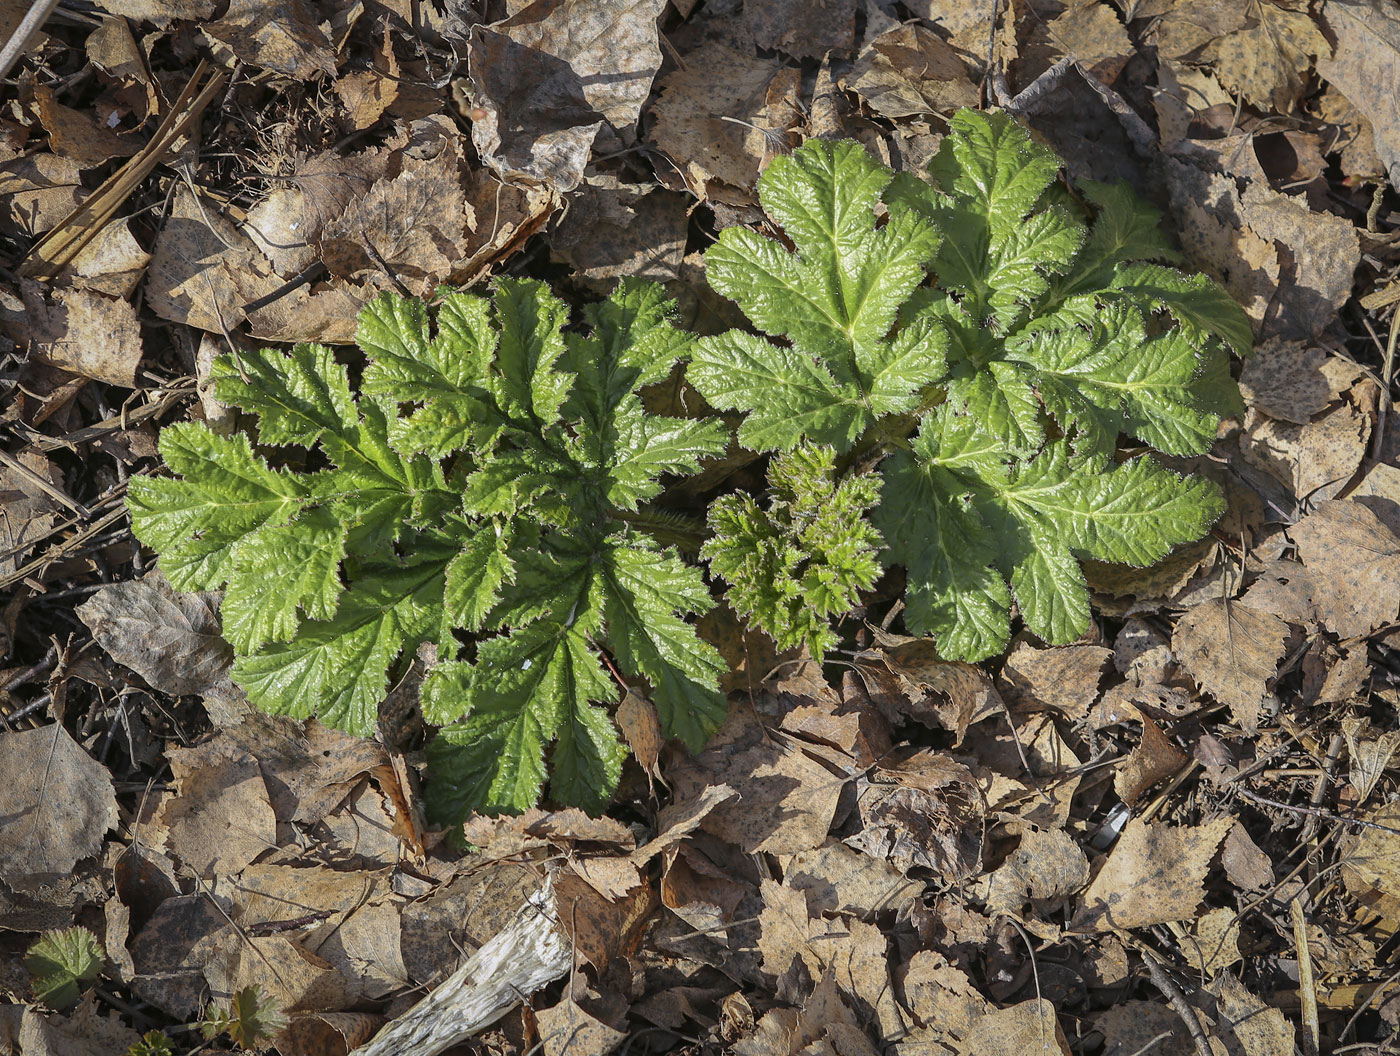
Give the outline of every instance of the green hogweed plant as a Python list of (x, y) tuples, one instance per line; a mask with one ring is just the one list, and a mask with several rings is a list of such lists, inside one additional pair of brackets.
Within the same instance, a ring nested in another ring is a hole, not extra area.
[(676, 523), (654, 504), (666, 485), (725, 451), (730, 433), (718, 418), (675, 418), (647, 413), (638, 392), (689, 359), (687, 378), (715, 408), (745, 412), (738, 442), (773, 456), (766, 495), (726, 494), (712, 502), (702, 554), (737, 610), (783, 646), (804, 645), (818, 658), (838, 642), (831, 621), (852, 610), (885, 567), (904, 566), (908, 629), (934, 636), (943, 656), (982, 660), (1005, 647), (1013, 596), (1028, 627), (1050, 643), (1074, 640), (1089, 624), (1088, 596), (1078, 558), (1146, 564), (1204, 533), (1223, 508), (1215, 486), (1118, 452), (1121, 434), (1169, 455), (1204, 453), (1221, 416), (1240, 406), (1227, 355), (1250, 348), (1244, 313), (1210, 280), (1176, 271), (1154, 214), (1123, 189), (1086, 183), (1078, 199), (1058, 181), (1059, 161), (1005, 116), (961, 111), (930, 169), (931, 184), (889, 172), (856, 144), (813, 141), (771, 164), (760, 182), (761, 203), (790, 245), (731, 227), (707, 255), (708, 279), (772, 339), (738, 331), (698, 340), (669, 324), (670, 305), (654, 285), (625, 279), (609, 299), (586, 308), (586, 332), (565, 328), (568, 309), (539, 282), (499, 279), (492, 298), (445, 293), (432, 320), (425, 305), (385, 293), (362, 312), (357, 340), (368, 361), (355, 393), (346, 367), (316, 344), (222, 358), (214, 365), (215, 395), (259, 417), (256, 435), (220, 436), (198, 422), (165, 428), (160, 451), (176, 478), (133, 478), (128, 499), (137, 536), (160, 553), (162, 570), (178, 590), (224, 589), (224, 633), (235, 649), (234, 676), (260, 708), (370, 734), (390, 676), (422, 642), (439, 652), (421, 690), (424, 718), (441, 728), (429, 745), (429, 807), (444, 822), (474, 810), (520, 810), (536, 804), (547, 781), (554, 800), (600, 810), (616, 786), (625, 752), (602, 704), (618, 696), (604, 666), (649, 685), (664, 732), (697, 751), (723, 718), (722, 659), (689, 622), (714, 603), (701, 571), (665, 544)]
[[(664, 732), (698, 750), (723, 717), (722, 658), (683, 618), (712, 605), (702, 574), (634, 525), (629, 517), (662, 491), (662, 474), (685, 475), (728, 443), (720, 422), (646, 415), (636, 390), (666, 377), (693, 339), (670, 325), (659, 287), (630, 281), (587, 311), (590, 334), (564, 333), (568, 309), (539, 282), (500, 280), (493, 300), (457, 292), (443, 297), (433, 333), (424, 304), (385, 294), (363, 310), (356, 340), (370, 360), (355, 397), (345, 368), (315, 344), (218, 360), (213, 371), (217, 398), (259, 415), (259, 445), (289, 449), (284, 468), (273, 468), (242, 434), (225, 438), (196, 422), (171, 426), (161, 433), (160, 453), (182, 479), (134, 479), (128, 497), (137, 536), (160, 552), (163, 571), (178, 590), (225, 589), (224, 633), (235, 648), (234, 677), (258, 707), (278, 715), (311, 716), (358, 735), (372, 734), (391, 666), (404, 651), (431, 641), (444, 659), (428, 673), (421, 693), (424, 717), (443, 728), (429, 746), (434, 814), (458, 819), (471, 809), (522, 810), (536, 803), (546, 778), (545, 749), (555, 742), (548, 778), (555, 799), (599, 810), (617, 783), (624, 754), (608, 714), (595, 703), (615, 696), (599, 655), (604, 645), (623, 673), (649, 681)], [(326, 465), (295, 464), (318, 445)], [(458, 631), (472, 636), (472, 657), (462, 660)]]
[[(737, 330), (700, 340), (692, 356), (687, 378), (716, 407), (747, 412), (737, 439), (751, 450), (788, 452), (810, 443), (830, 445), (854, 470), (879, 458), (880, 501), (871, 518), (884, 539), (883, 564), (906, 569), (905, 623), (913, 634), (933, 636), (943, 656), (974, 661), (998, 654), (1008, 641), (1012, 597), (1031, 631), (1051, 643), (1071, 642), (1089, 627), (1089, 598), (1078, 557), (1146, 566), (1204, 533), (1224, 509), (1214, 484), (1172, 473), (1146, 456), (1117, 458), (1120, 433), (1171, 456), (1207, 451), (1221, 416), (1242, 409), (1229, 369), (1229, 348), (1247, 354), (1252, 335), (1244, 312), (1213, 281), (1152, 262), (1176, 259), (1157, 229), (1158, 216), (1125, 189), (1087, 182), (1081, 188), (1087, 210), (1056, 180), (1061, 162), (1006, 116), (962, 110), (929, 168), (931, 183), (889, 171), (857, 144), (813, 141), (770, 164), (759, 184), (761, 204), (794, 249), (747, 229), (727, 228), (705, 257), (708, 282), (737, 303), (757, 328), (783, 343)], [(711, 519), (735, 606), (776, 638), (792, 637), (800, 621), (770, 600), (795, 589), (764, 580), (774, 563), (734, 556), (763, 533), (758, 517)]]

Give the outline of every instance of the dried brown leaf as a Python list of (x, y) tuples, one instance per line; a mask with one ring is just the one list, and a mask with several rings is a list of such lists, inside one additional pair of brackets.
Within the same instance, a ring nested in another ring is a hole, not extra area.
[(1271, 859), (1252, 840), (1242, 825), (1237, 820), (1226, 836), (1222, 849), (1222, 865), (1230, 881), (1243, 891), (1261, 891), (1273, 885), (1274, 877)]
[[(27, 550), (47, 537), (49, 529), (58, 523), (60, 507), (53, 493), (63, 493), (64, 479), (61, 469), (40, 452), (31, 450), (12, 456), (18, 465), (0, 464), (0, 546), (6, 556), (0, 557), (0, 570), (7, 571), (19, 568)], [(34, 478), (47, 483), (49, 488), (39, 487)]]
[(1304, 342), (1275, 339), (1259, 347), (1245, 365), (1240, 380), (1240, 388), (1247, 405), (1277, 420), (1306, 425), (1340, 394), (1322, 369), (1330, 357), (1327, 350)]
[(801, 121), (796, 99), (801, 77), (796, 70), (775, 70), (771, 61), (745, 55), (717, 43), (709, 43), (686, 55), (686, 66), (666, 75), (659, 83), (660, 95), (652, 109), (651, 141), (675, 164), (689, 189), (702, 200), (717, 195), (725, 202), (751, 204), (758, 174), (776, 152), (791, 146), (786, 134)]
[(206, 22), (199, 28), (212, 42), (227, 44), (239, 61), (274, 71), (294, 80), (310, 80), (318, 74), (334, 75), (336, 71), (334, 52), (313, 6), (305, 0), (232, 0), (222, 18), (215, 22)]
[(1288, 628), (1284, 621), (1275, 616), (1239, 602), (1217, 599), (1197, 605), (1179, 620), (1173, 636), (1173, 648), (1182, 665), (1203, 690), (1229, 706), (1237, 721), (1250, 731), (1256, 727), (1260, 707), (1284, 654)]
[(1315, 57), (1323, 59), (1330, 57), (1331, 48), (1309, 13), (1306, 0), (1249, 0), (1244, 27), (1211, 42), (1201, 53), (1202, 59), (1213, 64), (1223, 82), (1262, 110), (1290, 111), (1302, 94)]
[(849, 55), (854, 48), (855, 16), (860, 5), (857, 0), (815, 0), (810, 4), (795, 5), (782, 0), (747, 0), (744, 6), (745, 23), (760, 48), (776, 49), (796, 58), (821, 58), (831, 50)]
[(1008, 706), (1017, 711), (1050, 709), (1073, 721), (1084, 719), (1099, 692), (1099, 684), (1113, 654), (1108, 648), (1091, 645), (1071, 645), (1040, 649), (1021, 641), (1010, 654), (999, 676), (1002, 695)]
[(1400, 13), (1384, 0), (1328, 0), (1322, 14), (1337, 44), (1333, 58), (1320, 57), (1317, 66), (1319, 74), (1346, 97), (1369, 123), (1375, 152), (1389, 173), (1392, 185), (1400, 188), (1400, 95), (1395, 89), (1400, 73)]
[(276, 846), (276, 817), (257, 759), (223, 737), (196, 747), (172, 749), (168, 754), (175, 790), (165, 795), (152, 823), (156, 830), (164, 833), (163, 848), (199, 877), (238, 872), (260, 855)]
[(1062, 55), (1073, 57), (1098, 80), (1107, 86), (1115, 80), (1135, 51), (1126, 29), (1111, 5), (1093, 0), (1072, 0), (1065, 10), (1047, 24), (1046, 33), (1050, 42)]
[(916, 866), (931, 870), (954, 881), (974, 875), (980, 870), (986, 803), (971, 770), (945, 755), (925, 749), (902, 750), (880, 762), (858, 786), (858, 806), (862, 828), (845, 842), (878, 859), (886, 859), (904, 874)]
[(49, 135), (50, 150), (55, 154), (71, 160), (82, 170), (106, 164), (114, 159), (129, 156), (140, 150), (143, 144), (97, 124), (85, 114), (58, 103), (53, 89), (44, 83), (34, 83), (34, 97), (40, 120)]
[(704, 752), (673, 767), (670, 779), (677, 803), (699, 798), (709, 785), (726, 784), (740, 795), (739, 801), (705, 817), (702, 828), (750, 852), (794, 853), (823, 844), (844, 782), (789, 741), (771, 740), (748, 707), (736, 707)]
[(1234, 821), (1226, 816), (1201, 825), (1181, 827), (1130, 819), (1107, 861), (1088, 888), (1070, 926), (1073, 931), (1084, 932), (1134, 928), (1193, 918), (1203, 895), (1203, 882), (1211, 859)]
[(1207, 989), (1216, 999), (1215, 1011), (1216, 1027), (1229, 1052), (1238, 1052), (1245, 1056), (1292, 1056), (1295, 1052), (1295, 1030), (1279, 1008), (1248, 992), (1240, 980), (1224, 972), (1211, 981)]
[(138, 366), (143, 354), (141, 332), (133, 306), (127, 301), (85, 289), (59, 289), (52, 291), (53, 303), (43, 303), (36, 285), (26, 283), (22, 286), (30, 329), (25, 336), (32, 345), (36, 360), (80, 377), (91, 378), (127, 388), (135, 387)]
[(665, 0), (549, 0), (524, 7), (502, 22), (475, 28), (470, 39), (469, 66), (474, 88), (472, 103), (481, 112), (472, 125), (473, 141), (482, 158), (503, 180), (547, 184), (560, 194), (576, 188), (600, 130), (613, 143), (626, 146), (635, 138), (635, 124), (661, 62), (656, 21)]
[(35, 729), (6, 731), (0, 738), (0, 772), (6, 776), (0, 788), (0, 860), (5, 863), (4, 883), (16, 891), (32, 891), (69, 875), (78, 861), (96, 854), (101, 849), (105, 832), (117, 824), (117, 807), (110, 773), (78, 745), (62, 726), (57, 723)]
[(1179, 771), (1188, 761), (1187, 755), (1167, 738), (1159, 726), (1151, 718), (1144, 716), (1142, 720), (1142, 737), (1123, 766), (1115, 775), (1114, 787), (1120, 798), (1131, 807), (1152, 786)]
[(977, 89), (970, 79), (967, 67), (954, 49), (929, 29), (916, 24), (898, 26), (876, 37), (863, 51), (843, 81), (844, 85), (861, 96), (873, 110), (889, 118), (901, 118), (924, 114), (947, 115), (960, 106), (976, 106)]
[(845, 914), (869, 921), (878, 913), (893, 911), (903, 918), (921, 891), (921, 885), (904, 877), (890, 863), (862, 854), (836, 839), (830, 838), (821, 848), (797, 853), (781, 860), (785, 884), (803, 893), (807, 899), (809, 915), (815, 916)]
[(663, 283), (676, 279), (684, 256), (688, 221), (688, 196), (651, 185), (624, 183), (610, 174), (590, 174), (571, 197), (569, 209), (551, 234), (551, 247), (578, 272), (579, 276), (601, 289), (610, 290), (620, 277), (633, 276)]
[(333, 275), (357, 282), (372, 282), (389, 287), (396, 280), (418, 296), (429, 293), (467, 251), (467, 230), (475, 224), (457, 174), (457, 159), (446, 149), (436, 157), (421, 162), (406, 158), (403, 171), (391, 180), (378, 180), (366, 194), (350, 201), (342, 214), (324, 228), (320, 243), (321, 257)]
[(139, 674), (153, 689), (175, 696), (202, 694), (212, 687), (227, 683), (233, 652), (222, 636), (217, 612), (219, 596), (216, 592), (192, 593), (174, 591), (158, 571), (138, 580), (105, 586), (76, 610), (96, 640), (113, 658)]
[(81, 177), (81, 170), (76, 162), (55, 154), (42, 153), (18, 157), (0, 165), (0, 231), (30, 240), (49, 231), (70, 214), (87, 196)]
[(1400, 730), (1377, 731), (1371, 728), (1369, 720), (1351, 717), (1342, 719), (1342, 730), (1347, 743), (1350, 783), (1356, 791), (1356, 803), (1363, 803), (1371, 794), (1400, 746)]
[(1363, 635), (1396, 618), (1400, 600), (1393, 586), (1400, 581), (1400, 539), (1369, 508), (1353, 501), (1326, 501), (1288, 530), (1305, 565), (1313, 575), (1312, 596), (1323, 625), (1345, 639)]
[(958, 1048), (960, 1056), (1054, 1056), (1071, 1056), (1067, 1040), (1059, 1023), (1054, 1006), (1049, 1000), (1035, 999), (991, 1012), (977, 1022)]
[[(1022, 835), (1018, 847), (989, 877), (988, 910), (1024, 919), (1048, 916), (1067, 898), (1082, 889), (1089, 879), (1089, 866), (1083, 850), (1063, 829), (1051, 830), (1027, 830)], [(1028, 903), (1032, 912), (1026, 912)]]

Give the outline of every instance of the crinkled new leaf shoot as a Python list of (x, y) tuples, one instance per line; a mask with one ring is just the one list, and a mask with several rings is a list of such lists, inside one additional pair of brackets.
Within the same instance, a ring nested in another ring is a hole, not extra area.
[[(1077, 199), (1060, 180), (1060, 161), (1007, 116), (963, 110), (956, 115), (925, 180), (888, 172), (855, 144), (812, 141), (770, 165), (759, 184), (761, 203), (793, 248), (745, 229), (727, 228), (705, 258), (711, 284), (737, 302), (765, 337), (736, 331), (698, 341), (688, 377), (713, 405), (746, 413), (738, 439), (753, 450), (790, 451), (806, 442), (831, 445), (855, 471), (889, 450), (875, 522), (888, 545), (883, 560), (907, 568), (906, 622), (913, 633), (934, 634), (944, 655), (976, 660), (995, 654), (1007, 642), (1013, 598), (1029, 628), (1051, 642), (1071, 641), (1088, 627), (1090, 609), (1079, 558), (1146, 564), (1203, 533), (1223, 509), (1215, 486), (1168, 472), (1144, 456), (1119, 462), (1120, 436), (1176, 456), (1206, 452), (1222, 416), (1241, 408), (1228, 352), (1248, 353), (1252, 334), (1242, 310), (1211, 280), (1177, 271), (1155, 215), (1127, 189), (1086, 182)], [(779, 617), (802, 557), (771, 524), (772, 512), (743, 497), (728, 497), (711, 514), (718, 535), (706, 553), (758, 624), (796, 634), (794, 616)], [(809, 626), (800, 637), (821, 641)]]
[(536, 803), (546, 782), (558, 800), (599, 810), (617, 783), (624, 752), (603, 704), (618, 696), (599, 655), (605, 647), (626, 676), (648, 680), (665, 731), (698, 749), (724, 716), (719, 656), (686, 621), (712, 604), (701, 574), (630, 523), (627, 517), (661, 492), (663, 476), (688, 474), (727, 444), (721, 423), (644, 414), (638, 389), (667, 376), (692, 339), (669, 324), (670, 304), (653, 284), (624, 281), (609, 299), (586, 310), (587, 332), (564, 331), (568, 309), (539, 282), (501, 280), (493, 298), (448, 293), (433, 318), (422, 303), (385, 294), (363, 311), (357, 340), (369, 359), (358, 395), (330, 350), (313, 344), (219, 360), (213, 370), (218, 398), (259, 415), (255, 446), (246, 435), (223, 437), (196, 423), (165, 429), (160, 450), (178, 477), (132, 481), (129, 502), (137, 536), (160, 551), (162, 566), (180, 589), (225, 589), (225, 633), (235, 648), (234, 676), (255, 704), (272, 713), (320, 719), (359, 735), (371, 734), (390, 676), (420, 642), (435, 642), (443, 661), (427, 675), (423, 700), (427, 719), (445, 727), (431, 746), (430, 806), (446, 821), (473, 809), (522, 810)]
[(818, 662), (838, 640), (830, 621), (856, 607), (860, 591), (872, 588), (880, 573), (880, 536), (865, 517), (880, 495), (875, 477), (849, 475), (837, 481), (833, 449), (806, 445), (775, 457), (769, 468), (767, 508), (743, 492), (720, 496), (710, 507), (709, 524), (713, 534), (700, 553), (729, 585), (727, 599), (736, 612), (751, 620), (784, 650), (804, 645)]

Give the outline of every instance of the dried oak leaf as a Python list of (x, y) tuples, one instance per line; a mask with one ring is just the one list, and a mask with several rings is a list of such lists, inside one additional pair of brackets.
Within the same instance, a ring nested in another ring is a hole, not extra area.
[(1312, 574), (1312, 597), (1322, 624), (1344, 639), (1367, 635), (1383, 624), (1395, 620), (1400, 603), (1394, 584), (1400, 581), (1400, 539), (1370, 508), (1353, 501), (1326, 501), (1288, 530), (1297, 545), (1300, 559)]
[(1234, 821), (1226, 816), (1201, 825), (1178, 827), (1133, 819), (1128, 823), (1108, 859), (1084, 895), (1069, 929), (1076, 932), (1108, 931), (1117, 928), (1129, 929), (1192, 918), (1203, 896), (1203, 882), (1211, 860)]
[(1250, 731), (1256, 727), (1260, 707), (1268, 691), (1267, 683), (1277, 673), (1277, 665), (1284, 655), (1288, 626), (1282, 619), (1239, 602), (1216, 598), (1198, 605), (1180, 618), (1173, 636), (1173, 649), (1182, 665), (1202, 689), (1229, 706), (1237, 722)]

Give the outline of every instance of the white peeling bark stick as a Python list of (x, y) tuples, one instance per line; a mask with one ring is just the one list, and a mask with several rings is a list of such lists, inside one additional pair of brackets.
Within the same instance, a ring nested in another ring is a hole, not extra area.
[(471, 957), (408, 1012), (386, 1025), (367, 1045), (355, 1051), (355, 1056), (434, 1056), (501, 1018), (522, 999), (567, 974), (572, 966), (572, 948), (555, 914), (552, 876), (496, 935), (479, 948)]

